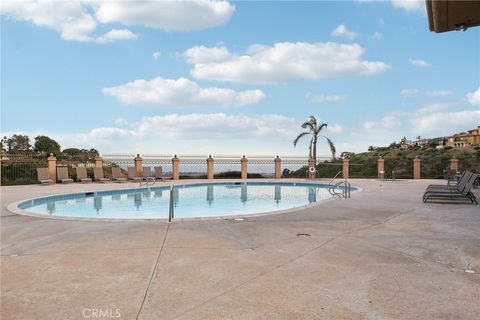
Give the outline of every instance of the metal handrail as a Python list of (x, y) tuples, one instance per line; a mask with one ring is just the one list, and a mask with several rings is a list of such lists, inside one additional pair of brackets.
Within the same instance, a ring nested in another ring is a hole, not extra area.
[(171, 222), (174, 217), (174, 187), (172, 184), (170, 187), (170, 191), (169, 208), (169, 222)]
[(337, 173), (331, 180), (328, 184), (331, 185), (331, 184), (343, 171), (342, 170), (338, 172)]
[[(350, 198), (351, 194), (351, 187), (350, 183), (346, 180), (342, 180), (344, 181), (340, 181), (333, 185), (329, 185), (331, 186), (328, 188), (329, 193), (336, 196), (346, 198)], [(344, 186), (344, 188), (341, 193), (335, 191), (335, 189), (341, 185), (343, 184)]]

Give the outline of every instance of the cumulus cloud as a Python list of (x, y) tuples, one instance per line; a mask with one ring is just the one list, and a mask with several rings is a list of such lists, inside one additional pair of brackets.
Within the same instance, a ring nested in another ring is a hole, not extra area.
[(391, 0), (391, 3), (393, 7), (397, 8), (402, 9), (409, 12), (425, 12), (426, 10), (425, 0)]
[(426, 93), (427, 95), (432, 97), (445, 96), (450, 96), (454, 94), (454, 92), (450, 90), (428, 90)]
[(327, 126), (327, 131), (330, 132), (337, 134), (342, 133), (343, 129), (343, 127), (342, 126), (338, 124), (333, 124), (335, 125), (331, 125)]
[[(278, 147), (272, 147), (273, 142), (281, 146), (288, 145), (288, 151), (291, 147), (291, 138), (297, 134), (301, 122), (293, 118), (275, 114), (246, 115), (240, 114), (212, 113), (195, 113), (182, 115), (174, 113), (165, 115), (147, 116), (132, 122), (120, 118), (116, 120), (116, 126), (98, 127), (86, 132), (72, 133), (38, 132), (21, 132), (32, 137), (41, 134), (45, 134), (55, 139), (64, 147), (94, 147), (103, 153), (114, 152), (139, 152), (184, 153), (247, 152), (264, 152), (279, 153)], [(214, 142), (207, 150), (206, 145), (203, 141)], [(3, 132), (2, 135), (10, 135), (14, 133)]]
[(426, 113), (412, 117), (411, 121), (413, 126), (413, 132), (417, 134), (421, 134), (442, 133), (447, 134), (446, 127), (450, 133), (464, 130), (478, 126), (480, 122), (480, 110), (464, 110), (466, 111), (450, 112), (440, 112)]
[(99, 26), (111, 23), (126, 25), (140, 25), (174, 31), (187, 31), (203, 29), (217, 26), (227, 22), (236, 8), (227, 1), (200, 0), (182, 1), (123, 1), (89, 0), (53, 1), (43, 0), (24, 0), (20, 1), (0, 1), (0, 13), (9, 18), (21, 21), (28, 21), (39, 27), (44, 27), (52, 29), (60, 33), (63, 40), (98, 43), (107, 43), (119, 40), (135, 40), (138, 36), (126, 29), (114, 29), (99, 36), (94, 34)]
[(473, 92), (472, 93), (468, 93), (466, 96), (468, 102), (473, 105), (480, 105), (480, 85), (479, 88)]
[(417, 67), (425, 68), (426, 67), (430, 67), (431, 65), (427, 62), (424, 60), (411, 59), (409, 60), (410, 64), (411, 64)]
[(227, 22), (236, 8), (227, 1), (201, 0), (192, 0), (188, 1), (101, 1), (96, 3), (95, 8), (95, 17), (102, 23), (120, 23), (126, 25), (140, 25), (172, 31), (187, 31), (198, 30), (218, 26)]
[(368, 130), (375, 130), (388, 129), (396, 127), (400, 125), (400, 121), (397, 117), (392, 115), (389, 115), (382, 118), (378, 121), (368, 121), (363, 124), (363, 127)]
[(414, 88), (409, 88), (405, 89), (402, 89), (400, 94), (406, 97), (410, 97), (414, 96), (418, 94), (419, 90)]
[(183, 53), (188, 62), (194, 65), (191, 73), (194, 78), (221, 81), (255, 84), (282, 83), (299, 80), (311, 80), (341, 76), (360, 75), (371, 75), (380, 73), (390, 69), (389, 65), (380, 61), (370, 61), (360, 60), (365, 50), (359, 44), (314, 43), (296, 42), (298, 43), (282, 42), (276, 43), (272, 46), (257, 46), (253, 53), (241, 55), (233, 54), (224, 47), (193, 47)]
[(97, 38), (93, 40), (94, 42), (101, 43), (108, 43), (120, 40), (134, 40), (138, 38), (138, 36), (130, 31), (125, 29), (114, 29)]
[(260, 90), (237, 91), (215, 87), (201, 88), (197, 83), (185, 78), (173, 79), (165, 79), (158, 77), (151, 80), (138, 79), (128, 83), (113, 87), (103, 89), (103, 93), (114, 97), (123, 104), (145, 106), (174, 107), (205, 106), (241, 106), (256, 103), (264, 99), (265, 97), (264, 93)]
[(211, 48), (203, 46), (196, 46), (185, 51), (183, 54), (189, 64), (202, 64), (214, 62), (221, 62), (226, 61), (232, 58), (232, 55), (227, 48), (223, 46), (219, 47), (213, 47)]
[(157, 61), (159, 58), (160, 60), (161, 54), (160, 52), (154, 52), (153, 55), (152, 54), (154, 60)]
[(355, 32), (348, 30), (344, 24), (340, 24), (339, 26), (334, 29), (331, 33), (332, 36), (339, 37), (343, 37), (349, 40), (353, 40), (359, 36), (359, 34)]
[(336, 102), (341, 101), (346, 99), (348, 97), (345, 95), (329, 95), (321, 94), (315, 95), (309, 92), (306, 95), (307, 100), (312, 103), (313, 103)]

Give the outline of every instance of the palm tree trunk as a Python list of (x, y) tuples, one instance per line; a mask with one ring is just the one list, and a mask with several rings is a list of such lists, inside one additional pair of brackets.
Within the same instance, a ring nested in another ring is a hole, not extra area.
[(315, 162), (315, 166), (317, 163), (316, 155), (317, 143), (317, 136), (318, 135), (314, 134), (313, 139), (313, 158)]

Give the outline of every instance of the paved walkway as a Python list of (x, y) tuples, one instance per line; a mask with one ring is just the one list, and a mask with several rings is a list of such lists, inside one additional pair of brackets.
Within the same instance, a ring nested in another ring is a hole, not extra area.
[(317, 206), (282, 214), (250, 218), (240, 221), (230, 219), (183, 221), (169, 223), (158, 221), (64, 221), (15, 215), (5, 209), (10, 202), (46, 194), (123, 187), (117, 184), (110, 184), (1, 187), (1, 319), (334, 319), (477, 319), (480, 312), (480, 205), (422, 204), (420, 197), (429, 180), (386, 182), (353, 180), (352, 184), (365, 190), (353, 194), (351, 199), (336, 199)]

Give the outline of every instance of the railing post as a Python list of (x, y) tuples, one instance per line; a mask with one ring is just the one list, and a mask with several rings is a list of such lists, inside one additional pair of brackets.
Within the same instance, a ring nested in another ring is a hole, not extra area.
[(345, 179), (349, 179), (349, 160), (348, 158), (344, 158), (343, 160), (342, 167), (343, 178)]
[(143, 175), (142, 169), (143, 161), (142, 156), (141, 158), (140, 154), (137, 154), (135, 158), (134, 159), (134, 165), (137, 178), (138, 177), (142, 177)]
[(275, 179), (281, 179), (281, 160), (278, 155), (277, 155), (275, 159), (274, 158), (275, 170), (275, 176), (274, 174)]
[(378, 179), (380, 180), (384, 180), (385, 177), (384, 160), (382, 156), (380, 156), (377, 161), (377, 171)]
[(413, 179), (415, 179), (416, 180), (421, 178), (421, 160), (417, 157), (419, 156), (415, 156), (415, 159), (413, 161), (414, 170), (413, 175)]
[(314, 159), (313, 158), (309, 158), (308, 162), (309, 174), (309, 178), (311, 179), (315, 179), (316, 177), (316, 170), (314, 171), (310, 171), (310, 167), (311, 168), (317, 169), (315, 167), (316, 164)]
[(103, 167), (103, 158), (99, 155), (98, 154), (95, 158), (95, 167)]
[(50, 153), (50, 155), (47, 159), (48, 163), (48, 167), (49, 177), (53, 182), (54, 183), (56, 183), (57, 179), (56, 167), (57, 165), (57, 160), (53, 153)]
[(243, 157), (241, 159), (241, 179), (247, 179), (248, 175), (247, 167), (247, 163), (248, 161), (244, 154)]
[(179, 172), (179, 159), (176, 154), (172, 159), (172, 176), (173, 180), (179, 180), (180, 177)]
[(459, 160), (454, 156), (450, 161), (450, 170), (452, 171), (456, 174), (459, 170)]
[(214, 160), (210, 154), (209, 157), (207, 159), (207, 179), (212, 180), (214, 179)]

